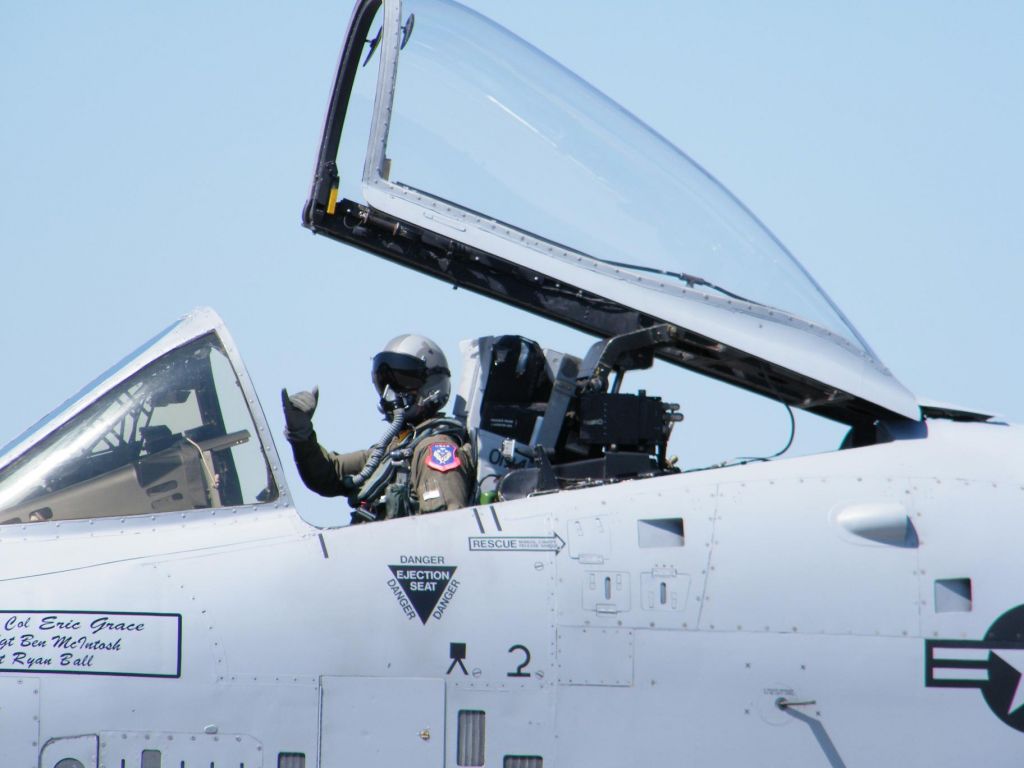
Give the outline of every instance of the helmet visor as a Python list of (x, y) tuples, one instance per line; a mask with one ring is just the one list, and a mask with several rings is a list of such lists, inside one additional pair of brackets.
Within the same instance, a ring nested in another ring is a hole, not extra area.
[(399, 393), (413, 393), (421, 388), (429, 376), (439, 373), (450, 374), (447, 368), (441, 367), (428, 368), (423, 360), (408, 354), (386, 351), (377, 354), (373, 359), (372, 370), (372, 377), (375, 388), (381, 396), (387, 387)]

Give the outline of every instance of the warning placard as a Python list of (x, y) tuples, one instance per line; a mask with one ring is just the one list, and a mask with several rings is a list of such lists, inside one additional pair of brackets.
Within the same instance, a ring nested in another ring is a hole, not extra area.
[(422, 623), (426, 624), (430, 617), (439, 620), (447, 609), (459, 586), (459, 581), (453, 577), (458, 567), (444, 564), (444, 558), (440, 556), (402, 556), (400, 565), (388, 565), (393, 577), (387, 583), (409, 619), (419, 616)]

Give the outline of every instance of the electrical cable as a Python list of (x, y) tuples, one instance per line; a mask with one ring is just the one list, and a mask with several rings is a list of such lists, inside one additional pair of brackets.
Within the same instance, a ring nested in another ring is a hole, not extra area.
[(692, 472), (723, 468), (733, 466), (738, 466), (756, 462), (766, 462), (779, 457), (786, 453), (791, 447), (795, 438), (795, 415), (791, 406), (787, 403), (780, 401), (786, 409), (790, 420), (790, 432), (788, 440), (781, 450), (767, 456), (743, 456), (706, 466), (685, 471)]
[(790, 422), (790, 435), (784, 447), (780, 450), (768, 456), (760, 457), (739, 457), (733, 460), (740, 463), (745, 463), (759, 461), (767, 461), (781, 456), (787, 452), (792, 445), (795, 437), (795, 416), (793, 410), (788, 404), (783, 402), (789, 416)]

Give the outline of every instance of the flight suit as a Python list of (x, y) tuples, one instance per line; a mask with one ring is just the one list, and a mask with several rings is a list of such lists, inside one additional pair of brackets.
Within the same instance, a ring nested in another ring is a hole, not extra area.
[[(442, 433), (424, 437), (414, 446), (410, 460), (409, 486), (419, 514), (456, 509), (473, 504), (472, 494), (475, 484), (475, 464), (469, 443), (460, 446), (453, 437)], [(291, 442), (293, 453), (300, 476), (307, 487), (320, 495), (332, 497), (353, 494), (342, 482), (345, 476), (360, 473), (372, 452), (372, 448), (345, 453), (333, 452), (321, 447), (314, 431), (308, 440)], [(399, 435), (389, 445), (389, 451), (399, 444), (403, 436)]]

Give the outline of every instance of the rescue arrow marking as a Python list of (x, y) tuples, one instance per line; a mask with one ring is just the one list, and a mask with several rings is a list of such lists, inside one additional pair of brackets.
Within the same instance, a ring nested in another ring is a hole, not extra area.
[(557, 554), (565, 545), (565, 541), (557, 534), (549, 536), (475, 536), (468, 539), (470, 551), (503, 552), (531, 552), (552, 551)]

